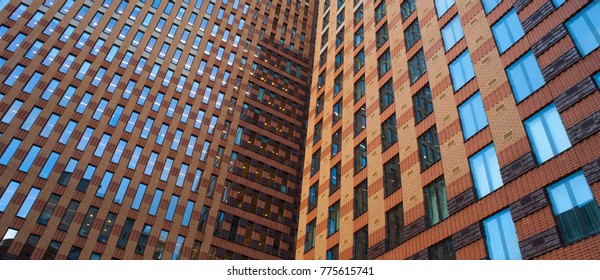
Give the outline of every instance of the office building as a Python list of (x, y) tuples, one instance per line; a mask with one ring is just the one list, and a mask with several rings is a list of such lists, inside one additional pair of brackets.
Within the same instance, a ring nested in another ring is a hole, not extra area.
[(296, 259), (600, 259), (600, 148), (600, 95), (598, 89), (600, 85), (600, 1), (570, 0), (485, 0), (465, 1), (443, 0), (325, 0), (319, 2), (314, 63), (296, 253)]
[(2, 1), (0, 5), (0, 239), (0, 259), (294, 259), (298, 207), (311, 73), (313, 26), (315, 1), (228, 0), (138, 1), (114, 0)]

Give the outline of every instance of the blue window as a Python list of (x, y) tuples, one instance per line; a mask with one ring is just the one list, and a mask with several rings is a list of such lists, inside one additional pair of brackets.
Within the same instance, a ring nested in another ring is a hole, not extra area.
[(103, 115), (105, 109), (108, 104), (108, 102), (106, 99), (102, 99), (99, 103), (93, 115), (92, 114), (92, 119), (96, 120), (100, 120), (100, 119)]
[(27, 84), (23, 87), (23, 91), (30, 94), (36, 86), (42, 77), (44, 75), (38, 72), (35, 72), (31, 77)]
[(110, 139), (111, 135), (109, 134), (104, 133), (99, 142), (94, 153), (94, 156), (98, 157), (102, 157), (102, 156), (107, 145)]
[(25, 55), (25, 57), (31, 60), (38, 52), (41, 47), (42, 47), (43, 43), (42, 41), (36, 40)]
[(90, 182), (96, 170), (96, 167), (92, 165), (88, 165), (86, 169), (82, 178), (77, 186), (77, 190), (82, 192), (86, 192)]
[(501, 0), (482, 0), (482, 2), (484, 9), (486, 13), (490, 13), (497, 5), (503, 1)]
[(155, 163), (158, 157), (158, 155), (156, 152), (152, 152), (149, 159), (145, 169), (144, 172), (145, 175), (151, 176), (153, 172)]
[(66, 90), (58, 104), (58, 105), (62, 107), (66, 107), (76, 90), (75, 87), (71, 86), (69, 86)]
[(19, 100), (14, 100), (14, 101), (3, 117), (0, 121), (3, 123), (10, 124), (13, 119), (20, 109), (23, 104), (23, 102)]
[(0, 165), (2, 165), (7, 166), (10, 161), (19, 147), (22, 141), (20, 139), (14, 138), (13, 138), (6, 148), (2, 154), (0, 158)]
[(59, 24), (60, 22), (58, 19), (54, 18), (53, 18), (51, 22), (48, 24), (46, 28), (43, 32), (46, 35), (50, 36), (51, 34), (56, 28)]
[(131, 208), (135, 210), (139, 210), (142, 200), (146, 191), (147, 185), (140, 183), (138, 187), (133, 201), (132, 202)]
[(64, 144), (66, 145), (69, 140), (71, 137), (71, 135), (75, 129), (77, 124), (77, 122), (70, 120), (66, 126), (58, 141), (59, 143)]
[(185, 211), (182, 220), (182, 225), (187, 227), (189, 224), (190, 223), (193, 210), (195, 204), (194, 201), (189, 200), (186, 205)]
[(165, 216), (165, 220), (170, 221), (172, 221), (176, 210), (179, 199), (179, 196), (174, 195), (173, 194), (169, 203), (167, 211)]
[(320, 155), (320, 149), (319, 149), (312, 155), (311, 162), (311, 176), (315, 175), (320, 169), (321, 156)]
[(594, 74), (594, 78), (598, 87), (600, 88), (600, 72), (595, 75)]
[(522, 259), (516, 230), (509, 208), (488, 218), (483, 222), (485, 230), (486, 240), (487, 247), (490, 259), (495, 260), (518, 260)]
[(46, 179), (48, 178), (60, 156), (60, 154), (55, 152), (52, 152), (49, 156), (41, 171), (40, 172), (39, 177)]
[(488, 123), (486, 115), (481, 96), (482, 95), (478, 92), (460, 105), (458, 109), (462, 126), (463, 134), (465, 140), (468, 139), (485, 127)]
[(13, 40), (6, 49), (7, 50), (11, 52), (15, 52), (26, 38), (26, 35), (22, 33), (18, 33)]
[(34, 187), (32, 187), (27, 196), (21, 205), (20, 209), (18, 211), (16, 216), (25, 219), (29, 213), (36, 199), (40, 192), (40, 189), (38, 189)]
[(499, 20), (492, 26), (492, 30), (499, 52), (502, 53), (508, 49), (516, 42), (525, 35), (520, 21), (516, 12), (512, 8), (506, 15)]
[(107, 191), (113, 177), (114, 173), (113, 173), (109, 171), (105, 171), (99, 187), (95, 195), (98, 197), (103, 198), (106, 192)]
[(367, 165), (367, 150), (365, 141), (362, 141), (361, 143), (354, 148), (354, 172), (357, 173), (361, 170), (365, 168)]
[(341, 165), (339, 162), (331, 168), (330, 173), (330, 193), (332, 193), (336, 190), (341, 186)]
[(170, 158), (167, 158), (160, 177), (160, 180), (167, 182), (169, 177), (172, 166), (174, 160)]
[(30, 149), (27, 155), (21, 164), (19, 168), (20, 171), (24, 172), (28, 172), (34, 161), (39, 153), (41, 149), (41, 147), (34, 145), (30, 148)]
[(443, 15), (455, 4), (455, 0), (435, 0), (435, 5), (438, 17), (439, 18)]
[(148, 118), (145, 123), (144, 126), (144, 127), (140, 133), (140, 137), (143, 139), (147, 139), (149, 135), (151, 128), (153, 127), (154, 119), (150, 118)]
[(46, 66), (50, 66), (53, 61), (58, 54), (59, 53), (59, 49), (55, 47), (48, 52), (48, 53), (45, 58), (42, 62), (42, 65)]
[(568, 244), (594, 234), (600, 232), (600, 211), (594, 197), (589, 185), (581, 171), (580, 171), (548, 187), (548, 191), (552, 207), (553, 212), (557, 219), (558, 227), (563, 238)]
[(158, 210), (158, 207), (161, 200), (162, 199), (163, 191), (159, 189), (156, 189), (156, 190), (151, 203), (148, 214), (155, 216)]
[(317, 205), (318, 187), (318, 182), (317, 182), (309, 188), (308, 207), (308, 211), (310, 211), (316, 207)]
[(112, 158), (111, 157), (111, 162), (116, 163), (118, 164), (124, 151), (127, 144), (127, 141), (123, 140), (120, 140), (115, 149), (115, 151)]
[(57, 122), (60, 117), (60, 116), (53, 113), (48, 119), (48, 120), (42, 131), (40, 132), (40, 136), (45, 137), (43, 138), (48, 138), (48, 137), (52, 131)]
[(143, 150), (143, 148), (139, 146), (136, 146), (131, 156), (131, 158), (128, 164), (128, 168), (134, 170), (135, 170), (136, 167), (139, 159)]
[(8, 86), (13, 86), (14, 84), (18, 79), (24, 70), (26, 68), (20, 65), (16, 65), (12, 72), (9, 75), (6, 79), (5, 78), (4, 84)]
[(165, 137), (167, 133), (169, 127), (168, 125), (163, 123), (161, 126), (161, 128), (155, 142), (156, 142), (156, 144), (162, 145), (164, 142)]
[(0, 198), (0, 212), (4, 212), (9, 203), (20, 185), (20, 183), (14, 181), (10, 181), (4, 192)]
[(500, 172), (500, 169), (494, 145), (491, 144), (469, 158), (469, 161), (474, 183), (480, 198), (501, 187), (503, 183)]
[(37, 107), (33, 107), (28, 116), (21, 126), (21, 129), (27, 131), (29, 131), (38, 117), (42, 110), (41, 108)]
[(577, 48), (582, 56), (585, 56), (597, 48), (600, 44), (600, 22), (598, 19), (598, 15), (600, 15), (600, 1), (593, 1), (573, 17), (566, 22), (567, 29), (573, 39)]
[(475, 74), (470, 55), (468, 49), (461, 54), (452, 62), (450, 63), (449, 67), (452, 80), (453, 86), (455, 92), (464, 86), (470, 80), (475, 77)]
[(560, 116), (554, 104), (551, 105), (546, 107), (525, 121), (526, 130), (536, 156), (538, 163), (542, 163), (572, 146), (568, 137)]
[(460, 39), (464, 37), (464, 33), (461, 24), (459, 16), (457, 15), (444, 26), (441, 31), (442, 36), (445, 48), (446, 51), (450, 50)]
[(532, 51), (529, 51), (518, 60), (508, 67), (506, 71), (514, 94), (517, 102), (520, 102), (545, 84), (545, 81), (538, 63)]
[(113, 201), (115, 202), (113, 203), (121, 204), (131, 181), (129, 178), (123, 177), (120, 184), (117, 192)]
[(126, 132), (131, 133), (133, 129), (134, 128), (140, 113), (134, 112), (133, 111), (130, 117), (124, 130)]
[(124, 110), (124, 107), (117, 105), (114, 112), (108, 124), (113, 127), (116, 126)]
[(198, 191), (199, 183), (201, 179), (203, 174), (203, 170), (199, 169), (197, 169), (195, 173), (193, 182), (191, 187), (191, 191), (193, 192), (197, 192)]
[(25, 4), (20, 4), (14, 11), (9, 18), (14, 21), (18, 20), (27, 9), (29, 7)]

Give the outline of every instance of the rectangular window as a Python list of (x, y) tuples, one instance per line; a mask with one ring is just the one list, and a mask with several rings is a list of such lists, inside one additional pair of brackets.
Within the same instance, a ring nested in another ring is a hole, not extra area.
[(139, 210), (141, 203), (146, 191), (147, 187), (147, 185), (140, 183), (136, 191), (136, 193), (131, 205), (131, 208), (135, 210)]
[(482, 3), (485, 11), (488, 15), (497, 5), (503, 1), (501, 0), (482, 0)]
[(315, 244), (316, 232), (316, 219), (308, 223), (307, 223), (306, 227), (305, 238), (305, 252), (307, 252), (313, 248), (314, 248)]
[(0, 212), (4, 212), (6, 209), (12, 198), (20, 185), (20, 183), (14, 181), (10, 181), (10, 182), (6, 187), (5, 191), (4, 192), (0, 198)]
[(90, 206), (78, 233), (79, 236), (87, 237), (91, 229), (98, 212), (99, 209), (95, 207), (91, 206)]
[(516, 42), (525, 35), (525, 34), (518, 16), (514, 9), (512, 9), (500, 19), (491, 27), (496, 43), (498, 50), (501, 54), (510, 48)]
[(437, 130), (436, 126), (434, 126), (424, 133), (418, 138), (419, 150), (419, 155), (421, 171), (423, 171), (427, 169), (433, 165), (441, 159), (440, 147), (439, 143)]
[(469, 161), (474, 183), (478, 193), (479, 198), (483, 197), (486, 195), (499, 188), (503, 185), (497, 156), (494, 145), (491, 144), (469, 158)]
[(452, 238), (450, 237), (436, 244), (435, 244), (428, 248), (428, 260), (455, 260), (456, 256), (452, 240)]
[(452, 62), (449, 64), (449, 68), (452, 80), (453, 87), (455, 92), (464, 86), (468, 82), (475, 77), (475, 74), (473, 66), (470, 55), (468, 49), (461, 54)]
[(571, 147), (571, 144), (561, 118), (554, 104), (551, 104), (532, 116), (524, 122), (527, 133), (537, 159), (538, 163), (542, 163)]
[(312, 185), (309, 189), (308, 200), (308, 212), (316, 208), (318, 201), (318, 184), (319, 186), (318, 180), (316, 183)]
[(438, 17), (439, 19), (443, 15), (455, 4), (455, 0), (436, 0), (434, 1)]
[(172, 221), (176, 210), (179, 199), (179, 196), (173, 195), (172, 195), (168, 206), (167, 211), (165, 215), (165, 220), (170, 221)]
[(52, 216), (53, 212), (57, 205), (61, 197), (59, 195), (52, 193), (49, 198), (42, 212), (38, 218), (37, 223), (43, 225), (47, 225), (49, 220)]
[(381, 126), (382, 151), (385, 151), (395, 143), (397, 142), (398, 138), (397, 132), (396, 115), (392, 114), (389, 118), (382, 123)]
[(547, 188), (551, 203), (553, 212), (556, 218), (559, 230), (564, 241), (568, 244), (600, 232), (600, 212), (589, 185), (584, 176), (583, 172), (580, 171), (552, 185)]
[(26, 156), (23, 160), (19, 168), (19, 172), (20, 171), (27, 173), (33, 164), (41, 149), (41, 147), (34, 145), (29, 149), (29, 151)]
[(368, 226), (366, 226), (354, 233), (353, 240), (354, 240), (353, 245), (353, 260), (367, 260), (368, 258)]
[(145, 224), (144, 225), (141, 232), (136, 246), (135, 251), (138, 254), (142, 254), (143, 256), (147, 243), (148, 239), (150, 235), (152, 229), (152, 225)]
[(444, 44), (445, 50), (448, 51), (461, 39), (465, 36), (464, 35), (459, 16), (457, 15), (444, 26), (441, 31), (442, 37)]
[(366, 212), (368, 208), (368, 189), (367, 180), (365, 180), (357, 185), (354, 189), (354, 218), (356, 218), (360, 216)]
[(363, 105), (361, 108), (354, 113), (354, 136), (356, 136), (365, 129), (367, 124), (366, 121), (366, 105)]
[(426, 64), (423, 50), (421, 49), (412, 57), (408, 60), (409, 72), (410, 80), (411, 84), (417, 81), (421, 76), (427, 72)]
[(386, 223), (386, 238), (385, 236), (387, 250), (389, 250), (398, 247), (404, 240), (404, 219), (403, 206), (402, 204), (398, 204), (385, 213)]
[(156, 216), (161, 199), (162, 199), (163, 191), (159, 189), (156, 189), (148, 212), (149, 215)]
[(483, 221), (489, 258), (493, 260), (518, 260), (522, 259), (519, 245), (519, 241), (514, 223), (511, 214), (510, 209), (506, 209), (490, 217)]
[(540, 68), (536, 58), (532, 51), (529, 51), (506, 69), (507, 75), (517, 102), (520, 102), (540, 88), (546, 83), (544, 79)]
[(364, 96), (366, 92), (365, 87), (365, 77), (363, 74), (354, 84), (354, 101), (355, 103), (359, 100)]
[(117, 242), (116, 247), (121, 249), (125, 249), (131, 234), (135, 221), (131, 219), (127, 218), (125, 221)]
[(475, 94), (458, 107), (458, 110), (462, 127), (464, 139), (466, 140), (470, 138), (478, 132), (488, 125), (486, 113), (480, 93), (476, 92)]
[(125, 196), (125, 194), (128, 188), (131, 181), (131, 179), (124, 177), (123, 177), (121, 181), (118, 189), (116, 194), (115, 195), (113, 202), (117, 204), (121, 204)]
[(587, 6), (566, 22), (566, 27), (582, 57), (584, 57), (600, 46), (600, 24), (596, 17), (600, 14), (600, 2), (596, 1), (592, 1)]
[(341, 184), (341, 163), (339, 162), (331, 168), (330, 173), (330, 194), (334, 193), (336, 190), (340, 188)]
[(377, 48), (381, 48), (387, 41), (389, 37), (387, 22), (386, 22), (379, 29), (375, 35), (375, 43), (377, 44)]
[(61, 242), (56, 241), (52, 240), (46, 250), (43, 257), (41, 258), (44, 260), (54, 260), (60, 248), (61, 244)]
[(355, 146), (354, 151), (354, 170), (355, 174), (362, 170), (363, 169), (367, 166), (367, 157), (366, 140), (363, 140), (359, 145)]
[(312, 155), (311, 160), (311, 176), (313, 176), (320, 170), (321, 154), (320, 149), (319, 149)]
[(413, 47), (416, 43), (421, 37), (420, 29), (418, 21), (419, 20), (415, 20), (405, 29), (404, 33), (405, 39), (406, 50), (408, 50)]
[(391, 68), (391, 56), (388, 48), (378, 59), (378, 70), (379, 78), (380, 78), (388, 72)]
[(62, 231), (67, 232), (73, 219), (80, 204), (80, 202), (73, 200), (71, 200), (62, 218), (58, 227), (58, 230)]
[(328, 236), (332, 235), (333, 234), (339, 230), (340, 222), (340, 202), (338, 201), (329, 207), (328, 220)]
[(402, 185), (400, 176), (401, 172), (399, 162), (399, 156), (397, 155), (391, 159), (383, 165), (384, 173), (384, 196), (388, 196), (398, 190)]
[(424, 187), (424, 195), (426, 214), (427, 221), (429, 226), (433, 226), (449, 216), (445, 181), (443, 177), (436, 180)]
[(100, 231), (97, 241), (102, 243), (106, 243), (107, 242), (111, 232), (117, 216), (115, 213), (111, 213), (109, 212)]

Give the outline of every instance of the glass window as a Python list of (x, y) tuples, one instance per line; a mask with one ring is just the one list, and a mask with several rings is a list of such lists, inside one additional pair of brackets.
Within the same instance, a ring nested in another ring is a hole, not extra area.
[(455, 260), (456, 256), (453, 244), (452, 238), (450, 237), (436, 244), (435, 244), (428, 248), (428, 260)]
[(131, 205), (131, 208), (138, 211), (140, 206), (146, 190), (147, 189), (147, 185), (140, 183), (136, 191), (136, 193)]
[(450, 63), (449, 68), (452, 80), (453, 87), (455, 92), (461, 88), (469, 81), (475, 77), (475, 74), (473, 66), (470, 55), (468, 50), (466, 50), (455, 59), (454, 61)]
[(332, 156), (333, 157), (338, 154), (341, 149), (341, 129), (332, 134), (331, 154)]
[(0, 158), (0, 165), (2, 165), (7, 166), (10, 161), (13, 157), (20, 145), (22, 141), (19, 139), (15, 138), (14, 137), (3, 152), (1, 157)]
[(529, 51), (506, 69), (507, 75), (517, 102), (520, 102), (544, 85), (545, 81), (538, 63), (532, 51)]
[(388, 197), (387, 196), (393, 193), (400, 188), (402, 184), (400, 176), (401, 172), (399, 162), (399, 156), (397, 155), (391, 159), (383, 165), (384, 175), (384, 196)]
[(421, 37), (421, 35), (418, 20), (414, 20), (413, 23), (406, 28), (404, 32), (406, 48), (408, 51)]
[(328, 220), (328, 236), (332, 235), (333, 234), (339, 230), (340, 222), (340, 202), (338, 201), (329, 207)]
[(420, 123), (424, 119), (432, 113), (434, 109), (433, 107), (431, 94), (429, 85), (427, 85), (418, 91), (413, 97), (413, 106), (415, 121), (416, 124)]
[(320, 168), (321, 156), (320, 149), (319, 149), (312, 155), (311, 162), (311, 176), (312, 176), (318, 172)]
[(355, 174), (357, 173), (367, 166), (367, 157), (366, 140), (363, 140), (361, 143), (354, 148), (354, 168)]
[(361, 132), (365, 129), (367, 124), (366, 115), (366, 105), (363, 105), (361, 108), (354, 113), (354, 136), (358, 135)]
[(316, 230), (316, 219), (308, 223), (307, 223), (306, 227), (305, 240), (305, 252), (309, 251), (310, 250), (315, 246)]
[(494, 145), (491, 144), (469, 158), (469, 161), (474, 183), (480, 198), (501, 187), (503, 183), (500, 172), (500, 168), (497, 157)]
[(434, 126), (424, 133), (418, 138), (419, 150), (419, 155), (421, 171), (425, 170), (433, 165), (441, 159), (440, 147), (439, 143), (437, 130), (436, 126)]
[(367, 211), (368, 207), (368, 189), (367, 180), (365, 180), (357, 185), (354, 189), (354, 218), (358, 217)]
[(117, 248), (124, 249), (126, 246), (130, 237), (135, 221), (131, 219), (127, 218), (125, 221), (118, 240), (116, 246)]
[(368, 258), (368, 226), (366, 226), (354, 233), (353, 240), (354, 238), (353, 246), (354, 244), (353, 251), (353, 260), (367, 260)]
[(10, 124), (15, 115), (16, 115), (23, 104), (23, 102), (17, 99), (15, 99), (11, 106), (8, 109), (1, 120), (0, 121), (7, 124)]
[(410, 80), (411, 84), (417, 81), (421, 76), (427, 72), (426, 64), (423, 49), (420, 49), (414, 56), (409, 59), (408, 63)]
[(336, 191), (341, 185), (341, 163), (339, 162), (331, 168), (330, 173), (330, 194)]
[(492, 30), (498, 49), (499, 53), (504, 53), (508, 49), (516, 42), (525, 35), (520, 21), (516, 12), (512, 8), (506, 15), (499, 20), (492, 26)]
[(26, 68), (20, 65), (16, 65), (12, 72), (10, 73), (6, 79), (5, 78), (4, 84), (10, 87), (14, 85), (14, 84), (18, 79), (24, 70)]
[(571, 147), (571, 144), (561, 118), (554, 104), (551, 104), (525, 121), (526, 130), (536, 156), (538, 163), (542, 163), (567, 149)]
[(497, 5), (503, 1), (501, 0), (482, 0), (482, 2), (484, 9), (486, 13), (490, 13)]
[(156, 189), (148, 212), (149, 215), (156, 216), (156, 214), (158, 210), (159, 204), (162, 198), (163, 192), (162, 190), (158, 189)]
[(382, 151), (385, 151), (395, 143), (397, 142), (398, 138), (397, 131), (396, 116), (397, 115), (393, 114), (391, 116), (381, 124), (381, 131), (382, 147)]
[(378, 59), (378, 70), (379, 78), (380, 78), (388, 72), (391, 68), (391, 56), (388, 48)]
[(5, 191), (4, 192), (0, 198), (0, 212), (4, 212), (6, 209), (12, 198), (16, 192), (20, 184), (19, 182), (11, 181), (10, 182), (6, 187)]
[(568, 244), (600, 232), (600, 212), (589, 185), (584, 177), (583, 172), (580, 171), (552, 185), (547, 188), (551, 203), (553, 212), (556, 218), (559, 230), (564, 241)]
[(78, 233), (78, 235), (85, 237), (87, 237), (91, 229), (98, 212), (98, 208), (91, 206), (90, 206)]
[(49, 198), (42, 212), (38, 218), (37, 223), (43, 225), (47, 225), (49, 220), (52, 216), (53, 212), (57, 205), (60, 199), (60, 195), (59, 195), (52, 193)]
[(591, 1), (586, 7), (566, 22), (566, 27), (582, 57), (587, 55), (600, 46), (600, 22), (596, 19), (600, 13), (600, 2), (596, 1)]
[(67, 232), (73, 219), (80, 204), (80, 202), (73, 200), (71, 200), (62, 218), (58, 227), (58, 230)]
[(439, 19), (443, 15), (455, 4), (455, 0), (435, 0), (435, 5), (438, 17)]
[(468, 99), (462, 104), (458, 108), (460, 119), (462, 126), (463, 134), (465, 141), (471, 137), (488, 125), (486, 114), (481, 95), (478, 91), (477, 93)]
[(309, 189), (308, 200), (308, 212), (316, 208), (318, 201), (318, 184), (319, 186), (318, 180), (316, 183), (312, 185)]
[(424, 195), (426, 214), (427, 221), (429, 226), (433, 226), (449, 216), (445, 181), (443, 177), (436, 180), (424, 187)]
[(29, 151), (26, 156), (23, 160), (19, 168), (19, 172), (20, 171), (27, 173), (33, 164), (38, 154), (41, 149), (41, 147), (34, 145), (29, 149)]
[(483, 221), (489, 258), (493, 260), (518, 260), (522, 259), (516, 229), (511, 214), (510, 209), (507, 209)]
[(386, 235), (385, 240), (387, 251), (398, 246), (404, 241), (404, 233), (403, 206), (402, 204), (398, 204), (385, 213), (386, 223)]
[(97, 240), (98, 242), (105, 243), (107, 242), (111, 232), (117, 216), (115, 213), (111, 213), (109, 212), (105, 220)]
[(152, 229), (152, 225), (145, 224), (144, 225), (141, 232), (136, 246), (135, 251), (138, 254), (144, 254), (144, 253), (147, 243), (149, 237)]
[(441, 31), (442, 37), (446, 51), (450, 50), (460, 39), (464, 37), (464, 35), (459, 16), (457, 15), (444, 26)]

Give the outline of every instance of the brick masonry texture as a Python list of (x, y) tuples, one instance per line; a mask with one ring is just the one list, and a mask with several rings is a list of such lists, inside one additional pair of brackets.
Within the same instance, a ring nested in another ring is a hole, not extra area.
[(482, 238), (482, 229), (479, 223), (475, 223), (463, 229), (452, 235), (452, 239), (455, 250), (459, 250), (464, 247), (481, 238)]
[(581, 81), (557, 96), (554, 100), (557, 110), (561, 112), (572, 106), (594, 92), (597, 88), (594, 82), (591, 77), (587, 77)]
[(456, 196), (448, 201), (448, 209), (449, 215), (452, 215), (457, 212), (468, 206), (474, 202), (476, 201), (476, 196), (477, 196), (475, 188), (471, 187), (465, 191)]
[(561, 241), (557, 229), (554, 227), (549, 229), (527, 239), (519, 242), (519, 246), (522, 254), (522, 258), (526, 260), (531, 259), (561, 247)]
[(588, 117), (571, 127), (567, 129), (567, 133), (572, 144), (576, 144), (585, 139), (596, 133), (600, 128), (600, 111)]
[(506, 166), (501, 168), (501, 174), (503, 182), (507, 183), (511, 181), (534, 168), (536, 166), (536, 162), (533, 153), (529, 152)]
[(514, 221), (516, 221), (535, 212), (548, 205), (548, 202), (544, 190), (540, 189), (530, 194), (525, 196), (516, 202), (510, 205), (511, 214)]

